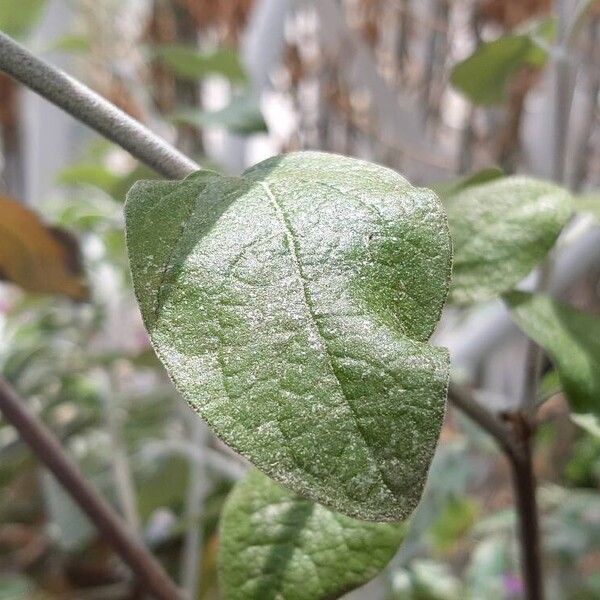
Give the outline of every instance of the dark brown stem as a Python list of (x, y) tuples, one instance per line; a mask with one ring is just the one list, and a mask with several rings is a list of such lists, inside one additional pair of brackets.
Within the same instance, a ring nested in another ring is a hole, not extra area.
[(525, 412), (510, 413), (504, 416), (509, 428), (497, 417), (476, 401), (468, 389), (451, 382), (449, 388), (448, 401), (467, 415), (495, 439), (507, 457), (511, 467), (519, 533), (518, 537), (521, 549), (522, 574), (527, 600), (544, 600), (541, 560), (539, 523), (536, 499), (536, 483), (532, 460), (531, 439), (534, 429)]
[(25, 403), (10, 386), (7, 382), (0, 378), (0, 410), (7, 421), (13, 425), (40, 461), (49, 469), (95, 525), (107, 542), (131, 569), (137, 577), (141, 586), (152, 596), (161, 600), (175, 600), (181, 597), (180, 592), (164, 571), (159, 563), (135, 537), (128, 530), (124, 522), (84, 478), (77, 467), (66, 454), (55, 437), (50, 432), (26, 407)]
[(525, 596), (527, 600), (543, 600), (544, 596), (543, 585), (539, 522), (536, 498), (536, 480), (533, 467), (531, 441), (533, 430), (526, 417), (518, 413), (508, 417), (513, 424), (514, 437), (518, 440), (520, 448), (519, 457), (515, 460), (510, 458), (519, 531), (518, 539), (520, 544), (522, 571), (525, 590)]
[(448, 401), (468, 416), (495, 439), (501, 448), (511, 461), (519, 459), (520, 450), (513, 439), (510, 430), (492, 413), (480, 404), (472, 395), (468, 389), (451, 381), (449, 386), (448, 395)]

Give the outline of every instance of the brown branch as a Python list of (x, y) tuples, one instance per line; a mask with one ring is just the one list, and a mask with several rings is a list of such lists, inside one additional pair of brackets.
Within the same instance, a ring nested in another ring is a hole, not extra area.
[(7, 421), (11, 423), (38, 458), (53, 474), (96, 526), (100, 533), (131, 569), (137, 577), (141, 586), (152, 596), (161, 600), (175, 600), (181, 597), (180, 592), (164, 571), (159, 563), (137, 539), (130, 533), (122, 520), (85, 479), (77, 467), (66, 454), (55, 437), (51, 433), (26, 407), (25, 403), (4, 379), (0, 378), (0, 410)]
[(525, 412), (507, 414), (507, 420), (512, 424), (513, 434), (519, 446), (519, 460), (509, 460), (512, 468), (513, 485), (519, 530), (518, 538), (520, 546), (523, 578), (525, 587), (525, 596), (527, 600), (543, 600), (544, 596), (540, 541), (539, 521), (536, 500), (536, 480), (533, 465), (531, 443), (531, 439), (534, 429)]
[(505, 426), (503, 422), (479, 403), (472, 395), (468, 389), (451, 381), (449, 386), (448, 395), (448, 401), (467, 415), (483, 429), (494, 438), (511, 461), (521, 459), (521, 452), (511, 435), (511, 431)]
[(82, 122), (89, 126), (111, 141), (119, 145), (143, 163), (167, 178), (181, 179), (200, 168), (197, 164), (168, 143), (99, 95), (78, 81), (32, 54), (25, 48), (0, 31), (0, 69)]
[(536, 503), (536, 483), (532, 460), (531, 440), (534, 430), (526, 412), (505, 413), (504, 418), (510, 427), (476, 401), (468, 389), (451, 382), (448, 393), (448, 401), (468, 416), (495, 439), (507, 457), (512, 471), (513, 486), (519, 530), (518, 537), (521, 549), (522, 574), (525, 587), (527, 600), (543, 600), (543, 586), (538, 513)]

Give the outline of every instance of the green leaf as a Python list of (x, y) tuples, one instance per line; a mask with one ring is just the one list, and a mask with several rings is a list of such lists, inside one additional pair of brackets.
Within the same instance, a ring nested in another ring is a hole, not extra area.
[(57, 183), (64, 185), (90, 185), (99, 188), (111, 196), (113, 188), (120, 182), (120, 176), (115, 174), (102, 165), (97, 163), (89, 163), (85, 162), (75, 164), (62, 169), (57, 176)]
[[(547, 53), (539, 47), (532, 35), (523, 34), (519, 35), (508, 35), (494, 41), (482, 43), (471, 56), (456, 65), (451, 73), (451, 83), (475, 104), (482, 105), (491, 105), (501, 103), (506, 99), (507, 88), (510, 77), (519, 69), (525, 66), (543, 66), (547, 58)], [(548, 33), (542, 29), (538, 32), (542, 34)]]
[(571, 414), (571, 421), (594, 437), (600, 439), (600, 418), (595, 414), (586, 414), (584, 413), (578, 414), (574, 413), (576, 414)]
[(391, 170), (358, 160), (317, 152), (299, 152), (266, 160), (235, 179), (203, 170), (181, 182), (138, 182), (129, 193), (126, 206), (128, 249), (136, 293), (153, 345), (183, 397), (204, 417), (222, 439), (272, 477), (296, 492), (346, 514), (374, 520), (401, 520), (411, 513), (419, 500), (443, 419), (448, 373), (447, 351), (426, 344), (439, 318), (446, 297), (450, 270), (450, 239), (442, 207), (432, 192), (414, 187)]
[(84, 35), (72, 34), (66, 34), (55, 39), (50, 45), (48, 49), (50, 51), (54, 51), (77, 54), (85, 53), (90, 51), (91, 47), (90, 39)]
[(46, 4), (46, 0), (2, 0), (0, 3), (0, 30), (13, 37), (22, 37), (26, 35), (32, 27), (34, 27), (41, 17)]
[(513, 176), (470, 187), (450, 197), (445, 201), (454, 247), (453, 275), (451, 297), (453, 302), (463, 304), (491, 299), (502, 293), (511, 289), (535, 267), (544, 258), (571, 215), (571, 201), (569, 193), (561, 188), (549, 183), (518, 176)]
[(505, 299), (511, 311), (512, 317), (523, 331), (546, 351), (559, 373), (560, 380), (574, 412), (600, 414), (600, 319), (585, 313), (545, 296), (515, 291), (505, 295)]
[(451, 497), (444, 507), (431, 527), (430, 531), (437, 550), (442, 551), (447, 551), (456, 543), (465, 536), (473, 525), (478, 514), (480, 512), (478, 503), (474, 499), (467, 497)]
[(264, 119), (257, 101), (252, 95), (245, 95), (234, 98), (229, 105), (218, 111), (209, 112), (192, 109), (181, 110), (173, 115), (172, 120), (177, 123), (192, 125), (198, 127), (223, 127), (235, 133), (243, 135), (267, 131), (267, 126)]
[(500, 167), (493, 166), (481, 170), (467, 176), (455, 180), (432, 185), (431, 188), (443, 199), (455, 194), (467, 188), (504, 177), (504, 172)]
[(153, 49), (155, 56), (173, 71), (178, 76), (194, 80), (202, 78), (208, 75), (221, 75), (234, 82), (245, 82), (247, 78), (245, 71), (240, 61), (237, 51), (231, 48), (223, 48), (210, 52), (200, 52), (196, 48), (178, 45), (163, 45)]
[(600, 193), (593, 193), (591, 194), (585, 194), (574, 198), (574, 207), (577, 212), (581, 212), (589, 214), (600, 220)]
[(400, 523), (371, 523), (350, 518), (296, 495), (275, 483), (257, 471), (252, 471), (245, 479), (236, 485), (224, 507), (220, 528), (219, 574), (225, 600), (276, 600), (320, 600), (337, 598), (372, 579), (391, 559), (404, 537), (405, 525)]

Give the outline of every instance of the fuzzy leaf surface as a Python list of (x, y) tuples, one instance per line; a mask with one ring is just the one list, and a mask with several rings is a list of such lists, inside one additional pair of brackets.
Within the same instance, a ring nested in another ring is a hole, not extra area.
[(469, 187), (445, 199), (454, 248), (453, 272), (451, 298), (453, 302), (460, 304), (489, 300), (515, 287), (537, 264), (543, 260), (571, 215), (572, 208), (570, 195), (566, 190), (546, 182), (519, 176), (512, 176)]
[(392, 558), (405, 535), (406, 525), (402, 523), (373, 523), (357, 520), (329, 510), (321, 505), (296, 495), (256, 471), (252, 471), (245, 479), (236, 485), (225, 505), (220, 528), (219, 574), (225, 600), (323, 600), (336, 598), (368, 581), (378, 574)]
[(136, 293), (153, 345), (180, 392), (224, 440), (278, 482), (339, 512), (372, 520), (403, 520), (418, 504), (443, 418), (448, 375), (447, 351), (427, 344), (446, 299), (450, 270), (450, 238), (443, 209), (432, 191), (416, 188), (393, 171), (362, 161), (324, 153), (304, 152), (271, 158), (236, 178), (202, 171), (181, 182), (138, 182), (129, 193), (126, 208), (128, 248)]

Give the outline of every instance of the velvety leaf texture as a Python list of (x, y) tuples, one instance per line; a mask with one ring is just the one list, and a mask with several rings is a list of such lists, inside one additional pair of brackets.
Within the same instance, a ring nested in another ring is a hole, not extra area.
[(514, 176), (468, 187), (449, 197), (445, 200), (454, 248), (454, 255), (451, 300), (459, 304), (488, 300), (511, 289), (535, 267), (546, 256), (571, 214), (571, 198), (567, 191), (552, 184), (524, 177)]
[(386, 566), (395, 553), (405, 534), (406, 525), (399, 523), (371, 523), (350, 518), (292, 493), (258, 472), (254, 471), (235, 487), (225, 505), (220, 527), (219, 574), (224, 600), (320, 600), (338, 598), (345, 593), (367, 582)]
[(557, 368), (562, 385), (573, 410), (578, 413), (594, 413), (600, 416), (600, 318), (582, 312), (546, 296), (514, 291), (506, 295), (505, 299), (511, 311), (511, 315), (522, 330), (546, 351)]
[(426, 344), (440, 315), (447, 294), (451, 256), (450, 240), (443, 209), (432, 192), (414, 187), (392, 170), (354, 159), (317, 152), (302, 152), (271, 158), (236, 178), (201, 171), (182, 182), (138, 182), (129, 193), (126, 208), (128, 248), (136, 293), (153, 345), (183, 397), (202, 415), (222, 439), (273, 478), (299, 493), (348, 515), (374, 520), (401, 520), (411, 513), (419, 500), (443, 419), (448, 373), (447, 351)]

